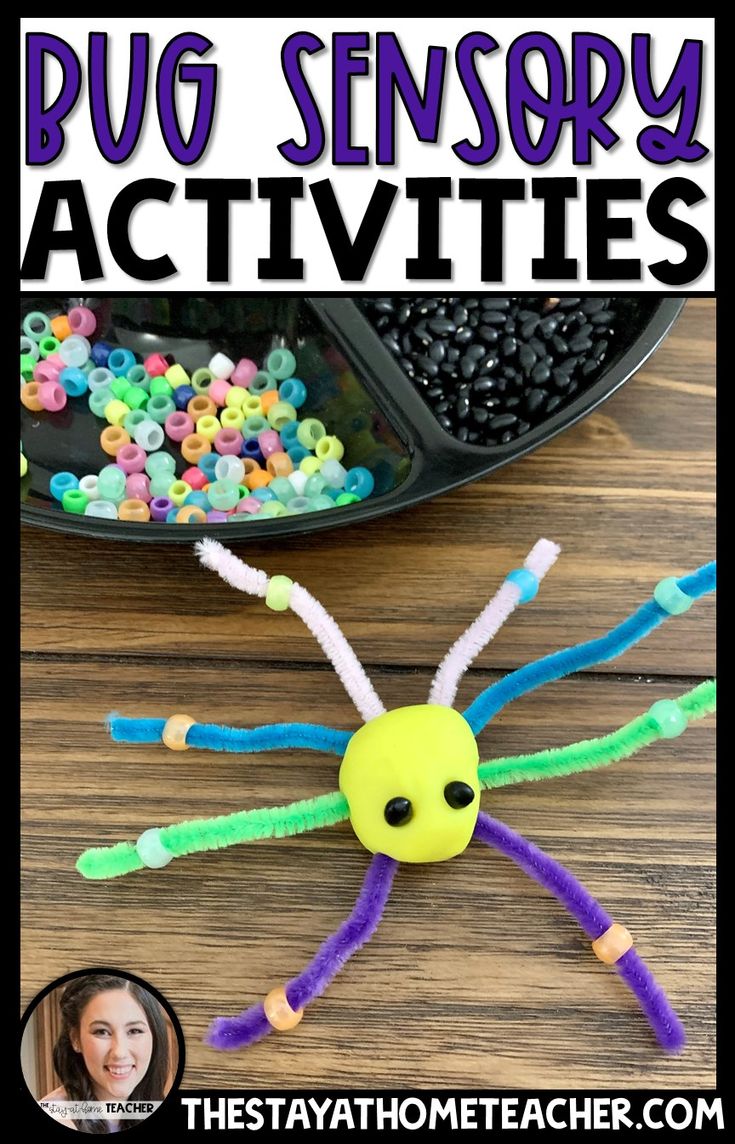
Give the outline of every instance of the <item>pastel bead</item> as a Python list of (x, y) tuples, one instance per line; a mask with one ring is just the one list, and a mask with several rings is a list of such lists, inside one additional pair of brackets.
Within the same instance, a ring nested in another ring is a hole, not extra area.
[(224, 407), (226, 403), (227, 394), (232, 387), (228, 381), (224, 379), (215, 379), (209, 387), (207, 395), (213, 400), (218, 408)]
[(88, 391), (88, 381), (87, 377), (80, 368), (72, 367), (67, 367), (59, 374), (59, 381), (69, 397), (77, 397), (81, 396)]
[(297, 434), (298, 443), (313, 451), (316, 447), (318, 442), (326, 433), (325, 427), (321, 422), (314, 418), (308, 418), (300, 422), (298, 427)]
[(165, 375), (169, 367), (169, 363), (165, 357), (159, 353), (155, 353), (150, 355), (144, 360), (143, 365), (150, 378), (157, 376)]
[(162, 522), (166, 520), (168, 513), (175, 507), (170, 499), (166, 496), (157, 496), (152, 499), (150, 503), (151, 519), (158, 522)]
[(135, 355), (128, 349), (119, 347), (112, 350), (108, 357), (107, 366), (117, 378), (126, 375), (128, 370), (133, 367), (136, 363)]
[(182, 411), (187, 411), (189, 402), (197, 395), (191, 386), (179, 386), (173, 392), (173, 399), (177, 410)]
[(73, 334), (61, 344), (59, 351), (59, 356), (65, 365), (70, 367), (79, 368), (83, 366), (90, 360), (91, 350), (90, 344), (86, 337)]
[(260, 512), (257, 514), (258, 518), (273, 518), (287, 515), (288, 507), (277, 500), (273, 500), (261, 504)]
[(176, 480), (169, 485), (168, 496), (177, 508), (182, 507), (187, 495), (192, 491), (190, 485), (186, 482), (182, 480)]
[(539, 581), (537, 576), (531, 571), (525, 568), (520, 568), (512, 571), (506, 576), (506, 582), (514, 584), (518, 587), (520, 591), (519, 604), (524, 604), (530, 601), (536, 596), (539, 586)]
[(239, 386), (247, 389), (258, 371), (256, 363), (249, 359), (243, 357), (236, 365), (230, 379), (233, 385)]
[(38, 392), (38, 397), (44, 409), (50, 412), (58, 412), (66, 406), (68, 400), (66, 391), (63, 386), (56, 381), (47, 381), (40, 385)]
[(162, 732), (162, 741), (169, 749), (178, 751), (187, 750), (188, 746), (186, 739), (189, 730), (197, 721), (185, 714), (175, 714), (168, 718)]
[(109, 519), (118, 519), (118, 512), (116, 504), (111, 501), (99, 499), (88, 503), (85, 510), (85, 516)]
[(292, 515), (299, 515), (310, 511), (311, 507), (309, 499), (303, 496), (296, 496), (288, 503), (287, 507), (288, 513)]
[(40, 353), (37, 341), (28, 337), (26, 334), (20, 337), (20, 352), (21, 356), (27, 355), (32, 357), (35, 361), (39, 361)]
[(263, 416), (253, 416), (245, 419), (242, 429), (243, 437), (257, 437), (269, 427), (268, 422)]
[(317, 442), (315, 451), (317, 458), (323, 462), (329, 460), (341, 461), (344, 454), (344, 446), (341, 440), (335, 436), (331, 436), (325, 435)]
[(53, 336), (61, 343), (72, 334), (72, 329), (67, 314), (62, 314), (53, 318), (50, 323)]
[(280, 476), (275, 478), (267, 488), (281, 503), (286, 504), (297, 495), (295, 490), (288, 477)]
[(108, 404), (114, 399), (110, 387), (106, 385), (89, 393), (88, 406), (95, 416), (102, 418), (105, 414), (105, 410)]
[(215, 468), (215, 477), (217, 481), (226, 480), (230, 480), (239, 485), (244, 480), (245, 474), (245, 467), (242, 460), (236, 456), (222, 456), (218, 461)]
[(592, 949), (595, 954), (604, 964), (613, 965), (617, 963), (623, 955), (633, 948), (633, 940), (631, 935), (625, 927), (617, 923), (613, 923), (602, 935), (592, 942)]
[(49, 490), (52, 497), (61, 502), (65, 493), (69, 490), (77, 489), (79, 485), (79, 480), (75, 475), (67, 471), (63, 471), (54, 474), (51, 478), (49, 484)]
[(116, 463), (123, 471), (127, 475), (134, 473), (141, 473), (144, 471), (146, 459), (146, 451), (137, 444), (132, 443), (122, 446), (118, 451), (116, 457)]
[(98, 341), (91, 347), (90, 356), (96, 366), (101, 367), (106, 367), (109, 356), (113, 349), (109, 343), (102, 341)]
[(366, 467), (358, 466), (348, 470), (345, 477), (344, 487), (346, 492), (354, 493), (364, 500), (371, 495), (374, 489), (375, 482), (372, 474)]
[(234, 408), (238, 409), (242, 408), (244, 402), (248, 399), (250, 395), (247, 389), (238, 385), (232, 385), (226, 395), (225, 405), (229, 408)]
[(167, 416), (164, 426), (166, 435), (172, 440), (176, 442), (180, 442), (194, 431), (194, 424), (193, 420), (189, 414), (182, 411), (175, 411)]
[(150, 510), (148, 505), (145, 501), (138, 499), (126, 499), (118, 506), (118, 519), (123, 520), (144, 523), (150, 519)]
[(204, 475), (207, 483), (216, 480), (215, 471), (216, 465), (219, 459), (219, 455), (214, 452), (211, 452), (202, 456), (196, 465)]
[(299, 469), (309, 477), (316, 474), (320, 471), (322, 464), (321, 460), (310, 453), (299, 462)]
[(172, 474), (175, 472), (176, 464), (174, 457), (165, 452), (152, 452), (147, 458), (145, 465), (145, 470), (147, 474), (151, 478), (159, 473), (164, 473)]
[(208, 368), (212, 376), (216, 380), (224, 380), (229, 378), (232, 374), (235, 368), (235, 363), (223, 353), (215, 353), (208, 363)]
[(87, 375), (87, 379), (89, 390), (93, 392), (103, 388), (110, 389), (110, 384), (114, 379), (114, 375), (105, 367), (96, 367)]
[(330, 509), (335, 507), (335, 501), (329, 496), (320, 494), (309, 498), (311, 507), (313, 511), (322, 511), (326, 509)]
[(289, 421), (279, 432), (284, 450), (288, 451), (295, 446), (300, 444), (308, 449), (308, 445), (304, 446), (303, 442), (298, 439), (299, 421)]
[(243, 415), (246, 419), (255, 416), (265, 416), (265, 412), (262, 400), (258, 395), (247, 395), (239, 407)]
[(125, 487), (125, 495), (128, 500), (142, 501), (148, 505), (151, 499), (149, 478), (143, 472), (135, 472), (128, 475)]
[(149, 418), (161, 425), (163, 425), (170, 414), (177, 410), (172, 399), (165, 395), (159, 394), (150, 397), (146, 409)]
[(206, 396), (214, 378), (210, 371), (205, 366), (194, 371), (191, 380), (191, 385), (197, 395)]
[(326, 482), (321, 474), (317, 472), (307, 477), (304, 489), (305, 496), (316, 497), (320, 495), (325, 487)]
[(141, 409), (145, 409), (149, 400), (147, 392), (142, 388), (129, 386), (122, 395), (122, 399), (131, 410)]
[(306, 473), (299, 470), (294, 470), (287, 478), (298, 496), (304, 496), (306, 485), (309, 478)]
[(649, 710), (648, 715), (655, 723), (663, 738), (673, 738), (678, 736), (687, 728), (688, 722), (687, 716), (676, 701), (668, 699), (664, 699), (654, 703)]
[(272, 474), (259, 468), (251, 472), (246, 475), (245, 482), (246, 487), (251, 491), (270, 484), (273, 479)]
[[(155, 473), (149, 477), (149, 490), (153, 498), (168, 498), (169, 489), (175, 479), (174, 473), (166, 471), (161, 471)], [(172, 501), (170, 506), (177, 507), (173, 505)]]
[(69, 489), (64, 492), (62, 499), (62, 507), (65, 512), (73, 514), (83, 515), (89, 502), (88, 498), (85, 493), (78, 488), (74, 489)]
[(60, 341), (56, 338), (52, 336), (48, 336), (41, 339), (39, 343), (39, 351), (41, 359), (47, 359), (56, 353), (60, 346)]
[(211, 443), (215, 439), (221, 428), (220, 422), (216, 416), (212, 415), (206, 415), (197, 419), (196, 424), (196, 433)]
[[(268, 485), (264, 485), (253, 490), (249, 495), (256, 499), (261, 503), (265, 503), (266, 501), (278, 499), (276, 495), (271, 488), (273, 481)], [(275, 478), (278, 480), (284, 480), (288, 478)]]
[(284, 452), (279, 433), (273, 429), (268, 429), (260, 433), (257, 438), (257, 444), (264, 459), (275, 453)]
[(226, 479), (219, 479), (209, 485), (207, 492), (212, 508), (220, 510), (234, 509), (238, 503), (240, 498), (238, 486), (234, 481)]
[(54, 364), (47, 361), (40, 361), (34, 366), (33, 379), (42, 384), (48, 381), (53, 381), (58, 382), (60, 377), (60, 371)]
[(127, 371), (126, 376), (130, 386), (137, 388), (149, 393), (152, 379), (144, 367), (140, 364), (136, 364)]
[(152, 869), (159, 869), (168, 865), (174, 856), (171, 852), (167, 850), (160, 838), (160, 828), (150, 828), (140, 835), (135, 845), (138, 856), (145, 866)]
[(293, 465), (290, 459), (286, 453), (272, 453), (267, 459), (266, 464), (266, 469), (273, 477), (280, 476), (288, 476), (293, 470)]
[(36, 360), (30, 354), (21, 355), (20, 362), (20, 376), (23, 382), (28, 382), (34, 380), (34, 373), (36, 364)]
[(206, 395), (198, 394), (189, 403), (187, 407), (187, 411), (196, 424), (198, 419), (202, 417), (215, 415), (217, 410), (215, 403)]
[(172, 398), (174, 390), (165, 377), (160, 376), (150, 379), (149, 385), (149, 393), (154, 396), (161, 394), (167, 397)]
[(105, 404), (104, 415), (107, 421), (112, 425), (121, 425), (124, 420), (131, 410), (122, 400), (114, 399)]
[(127, 377), (114, 377), (112, 381), (109, 383), (109, 387), (115, 398), (119, 400), (124, 400), (124, 396), (130, 387)]
[(206, 523), (207, 517), (206, 511), (199, 506), (193, 504), (189, 504), (181, 507), (178, 511), (176, 517), (176, 523), (181, 524), (189, 524)]
[(291, 378), (296, 367), (296, 360), (294, 354), (289, 350), (285, 348), (279, 348), (272, 351), (267, 358), (266, 367), (267, 371), (275, 378), (281, 381), (285, 379)]
[(662, 580), (657, 584), (653, 594), (654, 599), (659, 606), (670, 615), (676, 615), (684, 613), (692, 606), (693, 598), (687, 595), (679, 586), (675, 577), (669, 577)]
[(248, 496), (240, 500), (236, 508), (236, 513), (252, 515), (259, 513), (262, 502), (254, 496)]
[(276, 1031), (287, 1031), (297, 1026), (303, 1018), (303, 1009), (293, 1010), (288, 1001), (283, 987), (277, 987), (269, 992), (263, 1003), (264, 1010), (267, 1021)]
[(191, 466), (184, 471), (181, 478), (184, 482), (190, 485), (192, 490), (200, 491), (209, 481), (209, 478), (202, 469), (197, 466)]
[(214, 449), (222, 456), (230, 456), (239, 458), (241, 452), (243, 441), (242, 435), (238, 430), (223, 428), (219, 430), (214, 439)]
[(295, 377), (290, 377), (282, 382), (278, 391), (280, 400), (290, 404), (297, 409), (301, 408), (305, 403), (307, 396), (307, 389), (303, 381)]
[(95, 315), (91, 309), (82, 306), (70, 309), (68, 315), (69, 324), (73, 335), (80, 335), (86, 338), (90, 337), (96, 330), (97, 322)]
[(191, 380), (185, 369), (179, 363), (173, 363), (165, 372), (163, 376), (170, 387), (173, 390), (181, 386), (187, 386), (191, 384)]
[(98, 476), (98, 488), (101, 499), (117, 502), (124, 497), (126, 476), (122, 469), (114, 465), (108, 465), (101, 470)]
[(136, 444), (147, 453), (153, 453), (160, 449), (164, 442), (165, 436), (163, 426), (151, 420), (146, 416), (146, 419), (142, 421), (135, 429), (133, 434)]
[(21, 451), (20, 458), (20, 473), (21, 479), (27, 474), (28, 468), (28, 464), (27, 459)]
[(209, 440), (198, 433), (194, 433), (185, 438), (181, 443), (181, 453), (185, 460), (192, 464), (196, 464), (204, 454), (211, 452), (211, 445)]
[[(270, 426), (278, 432), (290, 421), (294, 421), (297, 417), (297, 412), (295, 408), (288, 403), (279, 401), (272, 405), (267, 414), (267, 419)], [(299, 443), (304, 444), (304, 442), (299, 441)]]
[(44, 337), (51, 335), (51, 325), (48, 316), (38, 311), (32, 311), (25, 318), (22, 325), (23, 331), (26, 337), (38, 344)]
[(241, 409), (230, 407), (224, 407), (220, 413), (220, 423), (223, 428), (241, 431), (244, 425), (245, 417)]
[(342, 492), (336, 497), (335, 504), (340, 507), (359, 502), (361, 498), (353, 493)]
[(287, 451), (287, 453), (290, 458), (295, 469), (299, 467), (302, 461), (306, 459), (313, 459), (312, 455), (301, 445), (298, 444)]
[(217, 510), (211, 510), (206, 513), (206, 519), (207, 523), (226, 523), (229, 519), (228, 514)]
[(254, 395), (260, 396), (262, 394), (271, 390), (277, 390), (277, 382), (276, 378), (266, 371), (261, 370), (256, 373), (249, 386), (249, 392)]
[(144, 409), (131, 409), (131, 411), (122, 423), (123, 428), (132, 436), (135, 432), (139, 425), (149, 421), (147, 414)]
[(125, 446), (130, 444), (131, 439), (129, 434), (122, 426), (116, 425), (110, 425), (104, 429), (100, 435), (100, 444), (104, 452), (111, 456), (116, 457), (119, 450)]
[(177, 519), (179, 508), (175, 506), (167, 515), (165, 523), (169, 524), (173, 524), (177, 523)]
[(193, 487), (192, 490), (185, 499), (182, 507), (191, 506), (195, 506), (204, 509), (205, 513), (212, 507), (206, 493)]
[(79, 480), (79, 489), (87, 496), (88, 502), (100, 499), (98, 487), (98, 477), (94, 474), (88, 474)]
[(339, 461), (330, 459), (323, 462), (320, 472), (328, 486), (334, 489), (343, 489), (346, 476), (346, 470)]

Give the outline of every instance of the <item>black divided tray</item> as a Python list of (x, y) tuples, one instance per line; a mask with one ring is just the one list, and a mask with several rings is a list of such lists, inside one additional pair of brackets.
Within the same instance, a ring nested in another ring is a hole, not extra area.
[[(143, 356), (159, 351), (173, 356), (189, 370), (200, 366), (219, 350), (236, 359), (247, 356), (260, 363), (271, 349), (285, 344), (296, 353), (298, 374), (309, 387), (308, 412), (323, 421), (345, 444), (344, 466), (365, 465), (373, 472), (377, 489), (365, 502), (324, 511), (269, 519), (245, 518), (212, 525), (178, 525), (113, 521), (64, 513), (48, 492), (52, 474), (66, 469), (81, 477), (109, 463), (98, 442), (103, 423), (88, 410), (86, 399), (72, 399), (61, 413), (33, 413), (21, 405), (21, 437), (30, 472), (21, 481), (21, 520), (55, 530), (121, 540), (187, 543), (206, 535), (228, 542), (299, 534), (350, 524), (409, 507), (485, 475), (532, 450), (589, 413), (635, 373), (668, 332), (684, 304), (683, 299), (642, 295), (615, 299), (618, 335), (609, 357), (596, 380), (519, 439), (491, 447), (462, 444), (444, 430), (351, 297), (194, 295), (76, 298), (22, 296), (21, 317), (35, 309), (54, 315), (82, 303), (94, 309), (98, 318), (97, 338), (128, 347)], [(177, 452), (177, 473), (187, 467)]]

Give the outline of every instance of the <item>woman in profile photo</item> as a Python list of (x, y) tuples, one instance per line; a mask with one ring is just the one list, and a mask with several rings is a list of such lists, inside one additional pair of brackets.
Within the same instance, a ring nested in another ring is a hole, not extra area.
[[(162, 1010), (155, 998), (135, 982), (111, 975), (93, 974), (70, 980), (61, 997), (62, 1028), (53, 1050), (54, 1067), (62, 1084), (44, 1097), (43, 1101), (163, 1101), (169, 1066), (169, 1050), (166, 1024)], [(51, 1114), (57, 1121), (82, 1132), (101, 1134), (124, 1130), (138, 1124), (138, 1120), (70, 1120)]]

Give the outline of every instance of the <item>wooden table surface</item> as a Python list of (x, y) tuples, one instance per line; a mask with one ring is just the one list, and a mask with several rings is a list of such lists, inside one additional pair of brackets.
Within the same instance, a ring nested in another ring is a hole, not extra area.
[[(182, 709), (197, 719), (244, 725), (301, 718), (354, 729), (357, 714), (313, 639), (293, 614), (275, 615), (201, 568), (186, 547), (111, 545), (25, 528), (23, 538), (23, 824), (22, 993), (25, 1004), (50, 980), (75, 969), (105, 965), (140, 974), (171, 1000), (186, 1033), (185, 1086), (248, 1087), (695, 1087), (715, 1084), (715, 974), (714, 719), (699, 720), (684, 735), (596, 773), (504, 788), (483, 796), (484, 807), (570, 867), (616, 919), (625, 924), (686, 1024), (690, 1043), (678, 1058), (665, 1056), (630, 993), (591, 953), (584, 934), (557, 902), (503, 857), (475, 843), (450, 863), (400, 868), (381, 927), (290, 1035), (274, 1035), (243, 1052), (219, 1054), (201, 1043), (211, 1017), (239, 1011), (300, 970), (323, 939), (349, 914), (368, 862), (348, 823), (318, 833), (204, 854), (110, 882), (84, 882), (73, 867), (81, 849), (133, 838), (149, 826), (303, 798), (336, 789), (337, 759), (292, 751), (240, 756), (111, 743), (102, 721), (111, 709), (135, 716), (165, 716)], [(458, 701), (467, 702), (492, 680), (533, 658), (609, 629), (647, 598), (659, 578), (696, 568), (714, 556), (714, 301), (692, 299), (674, 330), (641, 372), (597, 412), (541, 449), (491, 477), (402, 514), (310, 538), (238, 546), (248, 562), (301, 581), (333, 612), (389, 707), (425, 701), (434, 669), (449, 646), (540, 535), (555, 539), (564, 551), (533, 603), (517, 612), (464, 679)], [(609, 732), (661, 698), (681, 694), (714, 672), (714, 600), (708, 597), (615, 661), (551, 685), (506, 707), (480, 737), (481, 759), (548, 747)]]

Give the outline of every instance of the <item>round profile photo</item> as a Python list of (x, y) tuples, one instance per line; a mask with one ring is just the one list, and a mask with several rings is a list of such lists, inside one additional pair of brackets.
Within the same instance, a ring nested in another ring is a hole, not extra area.
[(24, 1015), (21, 1043), (21, 1064), (24, 1080), (32, 1096), (45, 1113), (69, 1129), (92, 1134), (103, 1134), (132, 1129), (153, 1114), (180, 1082), (184, 1061), (184, 1043), (180, 1025), (168, 1002), (147, 983), (123, 971), (102, 968), (73, 973), (51, 983), (35, 998)]

